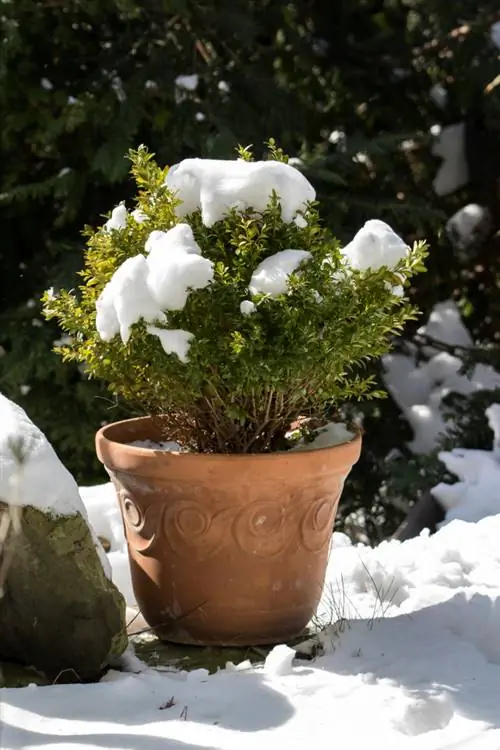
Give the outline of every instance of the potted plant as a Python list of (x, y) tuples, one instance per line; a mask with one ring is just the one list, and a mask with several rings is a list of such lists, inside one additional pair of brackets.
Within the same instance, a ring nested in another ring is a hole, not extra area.
[(102, 228), (88, 230), (82, 286), (76, 291), (45, 292), (45, 316), (57, 319), (70, 340), (59, 349), (65, 359), (83, 363), (89, 376), (106, 380), (112, 393), (137, 407), (144, 416), (104, 426), (96, 436), (97, 452), (117, 490), (127, 538), (134, 591), (145, 619), (163, 639), (181, 643), (243, 645), (279, 642), (298, 635), (312, 616), (321, 594), (336, 510), (345, 478), (360, 455), (361, 436), (342, 425), (324, 425), (325, 408), (373, 395), (373, 378), (362, 370), (366, 362), (388, 351), (391, 338), (415, 312), (404, 299), (403, 284), (423, 267), (424, 243), (409, 248), (387, 224), (370, 220), (343, 250), (319, 219), (313, 187), (271, 141), (267, 161), (254, 161), (249, 149), (240, 149), (237, 161), (187, 159), (169, 170), (160, 168), (143, 146), (131, 154), (131, 170), (138, 187), (137, 206), (131, 214), (120, 204)]

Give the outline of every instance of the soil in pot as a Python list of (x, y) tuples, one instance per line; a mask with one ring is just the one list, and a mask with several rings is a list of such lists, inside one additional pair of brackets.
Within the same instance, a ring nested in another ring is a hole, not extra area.
[(322, 590), (337, 507), (346, 476), (360, 455), (361, 436), (343, 444), (311, 450), (266, 454), (215, 455), (158, 451), (130, 444), (137, 441), (162, 440), (155, 423), (147, 417), (106, 425), (96, 434), (97, 455), (107, 469), (116, 488), (125, 526), (134, 592), (145, 619), (162, 640), (183, 644), (219, 646), (249, 646), (291, 641), (303, 631), (317, 607)]

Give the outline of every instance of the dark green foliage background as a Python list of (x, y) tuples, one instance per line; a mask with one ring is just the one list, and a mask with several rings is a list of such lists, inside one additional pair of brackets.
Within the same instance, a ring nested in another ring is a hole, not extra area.
[[(12, 0), (1, 4), (0, 99), (0, 204), (1, 238), (0, 335), (0, 390), (21, 403), (47, 434), (79, 482), (106, 478), (94, 459), (93, 436), (98, 424), (124, 414), (99, 385), (86, 381), (75, 366), (62, 363), (50, 349), (61, 334), (54, 324), (41, 321), (39, 298), (47, 286), (75, 286), (75, 270), (81, 267), (83, 224), (97, 225), (102, 214), (133, 193), (125, 153), (144, 142), (163, 165), (191, 156), (231, 157), (237, 143), (259, 145), (273, 135), (288, 154), (302, 157), (304, 169), (317, 189), (325, 222), (341, 241), (349, 239), (366, 218), (388, 220), (409, 242), (426, 236), (432, 246), (427, 271), (411, 294), (426, 315), (436, 301), (452, 296), (461, 300), (471, 331), (482, 341), (495, 341), (500, 327), (498, 280), (500, 211), (498, 181), (500, 170), (498, 52), (489, 41), (489, 26), (500, 17), (495, 3), (463, 0), (458, 4), (437, 0), (345, 0), (313, 2), (149, 0)], [(354, 507), (369, 509), (371, 537), (390, 534), (401, 514), (387, 498), (377, 499), (378, 488), (387, 471), (385, 457), (392, 448), (403, 446), (408, 430), (391, 401), (368, 405), (364, 454), (346, 489), (340, 520)], [(429, 127), (461, 120), (466, 124), (470, 184), (452, 196), (438, 199), (431, 188), (439, 161), (431, 155)], [(485, 243), (465, 262), (457, 259), (443, 232), (444, 220), (471, 199), (489, 206), (494, 226)], [(177, 75), (198, 73), (199, 87), (179, 100), (174, 82)], [(441, 112), (428, 93), (435, 82), (448, 88), (447, 108)], [(330, 143), (327, 136), (335, 129), (347, 132), (347, 142)], [(415, 488), (409, 472), (406, 492), (409, 499)], [(401, 150), (402, 140), (414, 141), (411, 151)], [(41, 78), (48, 79), (54, 88), (43, 88)], [(19, 390), (23, 384), (32, 388), (25, 396)]]

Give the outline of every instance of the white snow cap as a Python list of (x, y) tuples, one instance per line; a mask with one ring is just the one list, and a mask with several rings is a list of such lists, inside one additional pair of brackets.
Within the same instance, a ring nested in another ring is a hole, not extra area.
[(164, 183), (173, 191), (182, 202), (176, 209), (177, 216), (183, 217), (201, 208), (203, 222), (208, 228), (225, 217), (233, 207), (243, 212), (251, 208), (260, 213), (265, 210), (274, 190), (280, 198), (282, 220), (288, 224), (295, 219), (298, 211), (305, 211), (309, 202), (315, 200), (315, 190), (306, 178), (296, 169), (288, 164), (275, 161), (216, 160), (194, 158), (185, 160), (171, 167)]
[(114, 208), (111, 215), (110, 219), (104, 224), (104, 230), (108, 232), (112, 230), (118, 230), (122, 229), (126, 227), (127, 218), (128, 214), (125, 205), (122, 203)]
[(154, 242), (150, 243), (150, 250), (147, 262), (149, 267), (148, 286), (156, 301), (162, 309), (173, 310), (180, 310), (184, 308), (191, 289), (203, 289), (213, 280), (214, 272), (214, 267), (211, 261), (201, 256), (201, 251), (194, 239), (192, 229), (186, 224), (179, 224), (165, 233), (161, 237), (157, 235)]
[(192, 333), (180, 329), (170, 330), (157, 328), (149, 325), (146, 330), (152, 335), (157, 335), (164, 350), (168, 354), (176, 354), (183, 364), (188, 362), (188, 354), (191, 342), (194, 337)]
[(288, 289), (289, 276), (294, 272), (302, 262), (310, 259), (311, 253), (304, 250), (286, 249), (270, 256), (264, 259), (257, 267), (252, 275), (249, 286), (251, 295), (264, 294), (274, 297), (286, 293)]
[(370, 269), (375, 271), (383, 266), (391, 268), (397, 265), (399, 261), (406, 257), (409, 251), (408, 245), (393, 230), (387, 223), (379, 220), (368, 220), (351, 241), (343, 248), (342, 254), (352, 268), (362, 271)]
[[(69, 471), (63, 466), (44, 434), (33, 423), (21, 407), (0, 394), (0, 499), (16, 505), (31, 506), (45, 511), (50, 510), (59, 515), (71, 515), (77, 512), (81, 512), (83, 508), (76, 483)], [(12, 480), (20, 470), (15, 456), (16, 450), (13, 446), (19, 446), (27, 455), (21, 471), (21, 481), (17, 492), (13, 493)]]
[(432, 149), (432, 154), (443, 159), (433, 182), (434, 191), (439, 196), (447, 196), (467, 184), (469, 180), (469, 175), (465, 152), (465, 123), (459, 122), (442, 128)]
[(190, 290), (204, 288), (212, 281), (214, 270), (212, 262), (201, 256), (201, 251), (194, 239), (191, 228), (185, 224), (179, 224), (167, 232), (153, 231), (146, 242), (147, 258), (141, 254), (128, 259), (117, 269), (96, 302), (97, 313), (96, 326), (102, 340), (109, 341), (120, 332), (123, 343), (127, 343), (130, 335), (130, 327), (141, 319), (151, 323), (166, 320), (163, 310), (180, 310), (184, 308)]
[(140, 254), (123, 262), (103, 290), (96, 303), (97, 314), (96, 319), (96, 327), (102, 340), (109, 341), (119, 332), (123, 342), (127, 344), (130, 334), (130, 327), (141, 318), (149, 322), (166, 319), (163, 313), (148, 286), (149, 267), (145, 257)]
[(240, 304), (240, 311), (242, 315), (249, 315), (255, 312), (257, 308), (255, 304), (250, 300), (243, 300)]
[(166, 253), (168, 252), (181, 251), (190, 254), (201, 255), (201, 250), (195, 239), (191, 227), (187, 224), (181, 223), (176, 225), (167, 231), (156, 230), (150, 233), (145, 245), (145, 252), (150, 253), (155, 248), (158, 250), (161, 246), (161, 251)]
[[(88, 517), (74, 478), (62, 463), (44, 434), (31, 420), (21, 407), (0, 394), (0, 500), (15, 506), (32, 507), (44, 512), (49, 512), (56, 516), (68, 516), (79, 514), (88, 522)], [(110, 577), (110, 566), (103, 550), (90, 524), (89, 528), (106, 575)], [(18, 455), (19, 449), (23, 456), (23, 464), (19, 466)]]

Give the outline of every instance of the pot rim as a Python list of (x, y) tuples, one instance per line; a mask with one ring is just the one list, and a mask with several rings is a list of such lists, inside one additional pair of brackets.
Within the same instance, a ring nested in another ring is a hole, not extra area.
[(109, 423), (100, 428), (96, 434), (96, 443), (98, 454), (102, 452), (98, 448), (105, 445), (120, 445), (122, 454), (126, 454), (131, 457), (156, 460), (159, 455), (164, 456), (166, 460), (171, 459), (178, 461), (194, 460), (208, 462), (234, 461), (249, 462), (289, 461), (292, 455), (294, 461), (308, 461), (313, 456), (329, 453), (337, 453), (339, 458), (342, 453), (353, 454), (348, 463), (356, 463), (360, 454), (363, 432), (359, 427), (354, 428), (356, 433), (352, 439), (344, 443), (299, 451), (279, 451), (267, 453), (202, 453), (162, 451), (132, 445), (126, 442), (120, 442), (108, 434), (126, 426), (130, 428), (130, 436), (133, 440), (133, 427), (153, 421), (151, 416), (144, 416)]

